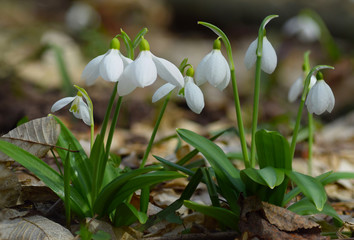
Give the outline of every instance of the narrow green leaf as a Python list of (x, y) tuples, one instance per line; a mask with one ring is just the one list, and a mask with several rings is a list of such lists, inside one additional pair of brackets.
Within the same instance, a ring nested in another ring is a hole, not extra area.
[[(284, 206), (299, 194), (300, 194), (301, 191), (299, 187), (294, 187), (290, 192), (286, 194), (283, 200), (281, 205)], [(327, 177), (332, 176), (330, 175), (334, 173), (331, 171), (330, 171), (316, 177), (317, 180), (322, 181), (320, 182), (324, 185), (323, 183), (324, 179), (327, 179)]]
[(191, 170), (179, 165), (162, 158), (154, 155), (155, 158), (162, 163), (172, 168), (180, 171), (189, 175), (189, 176), (193, 176), (194, 175), (194, 171)]
[(268, 167), (266, 167), (259, 170), (259, 174), (262, 179), (266, 182), (268, 186), (272, 189), (277, 186), (278, 186), (283, 182), (284, 178), (284, 172), (280, 169), (274, 168), (270, 166)]
[(327, 184), (335, 182), (341, 179), (354, 179), (354, 173), (352, 172), (333, 172), (333, 173), (325, 177), (321, 182), (323, 185), (327, 185)]
[(183, 204), (188, 208), (197, 211), (214, 218), (224, 225), (232, 229), (237, 230), (238, 230), (237, 225), (238, 227), (238, 220), (239, 220), (237, 215), (231, 211), (223, 208), (211, 206), (202, 205), (188, 200), (185, 200)]
[(113, 225), (116, 227), (124, 226), (128, 226), (132, 224), (136, 221), (138, 220), (141, 224), (145, 224), (148, 218), (146, 214), (137, 210), (132, 204), (128, 203), (121, 203), (116, 209), (115, 217), (113, 221)]
[(186, 200), (190, 199), (203, 177), (202, 172), (199, 168), (194, 175), (190, 179), (188, 184), (183, 191), (179, 199), (178, 199), (167, 207), (148, 220), (146, 224), (145, 224), (139, 229), (137, 230), (142, 231), (143, 231), (148, 228), (162, 220), (168, 219), (171, 220), (171, 219), (172, 218), (168, 216), (173, 216), (175, 219), (175, 211), (176, 211), (183, 205), (183, 201)]
[[(71, 175), (72, 181), (74, 186), (87, 201), (91, 201), (90, 193), (92, 188), (92, 165), (82, 147), (75, 137), (71, 132), (60, 119), (53, 115), (56, 121), (60, 124), (61, 130), (58, 140), (57, 145), (64, 149), (57, 148), (56, 150), (63, 162), (66, 158), (67, 154), (67, 150), (63, 150), (69, 148), (69, 145), (71, 150), (78, 151), (72, 154), (71, 155), (71, 168), (72, 170)], [(65, 162), (62, 163), (65, 165)]]
[(132, 178), (128, 181), (120, 188), (115, 193), (114, 198), (111, 194), (109, 201), (110, 203), (105, 206), (104, 213), (108, 213), (112, 211), (121, 203), (128, 197), (137, 190), (149, 186), (166, 181), (182, 177), (186, 177), (186, 175), (181, 174), (177, 172), (163, 171), (159, 171), (157, 172), (153, 172), (138, 176)]
[[(62, 177), (54, 170), (50, 167), (44, 162), (35, 156), (12, 144), (2, 140), (0, 140), (0, 151), (9, 156), (29, 170), (42, 181), (57, 194), (60, 198), (64, 200), (64, 181)], [(72, 210), (81, 217), (89, 216), (90, 210), (87, 202), (85, 202), (80, 194), (73, 187), (70, 191), (71, 192), (70, 196), (72, 201)]]
[(64, 204), (65, 208), (66, 226), (69, 230), (70, 229), (71, 223), (71, 207), (70, 198), (71, 200), (70, 193), (70, 187), (71, 173), (70, 152), (68, 152), (65, 160), (64, 175)]
[(209, 194), (211, 201), (213, 206), (218, 207), (220, 207), (220, 203), (219, 200), (216, 186), (211, 176), (212, 176), (210, 172), (209, 173), (209, 169), (205, 168), (201, 168)]
[(131, 179), (136, 176), (152, 171), (160, 170), (163, 168), (160, 166), (150, 166), (140, 169), (132, 170), (132, 171), (121, 174), (118, 178), (115, 179), (104, 187), (101, 191), (97, 197), (97, 201), (94, 204), (94, 212), (102, 216), (105, 209), (110, 203), (113, 197), (120, 188), (124, 185)]
[(306, 175), (293, 171), (289, 171), (288, 169), (285, 173), (292, 181), (296, 183), (296, 184), (301, 190), (304, 194), (307, 197), (315, 204), (316, 208), (321, 212), (327, 200), (327, 196), (323, 186), (322, 185), (318, 180), (310, 176)]
[(295, 203), (288, 207), (288, 210), (290, 210), (298, 214), (302, 215), (321, 214), (325, 214), (329, 216), (331, 216), (335, 219), (340, 223), (343, 224), (343, 222), (331, 205), (327, 203), (324, 206), (322, 211), (319, 211), (313, 203), (307, 198), (304, 198), (299, 201)]
[(213, 168), (218, 178), (223, 179), (230, 182), (233, 187), (239, 192), (244, 192), (245, 187), (240, 178), (240, 174), (239, 170), (234, 167), (228, 159), (227, 157), (220, 147), (219, 147), (211, 141), (191, 131), (184, 129), (178, 129), (177, 132), (180, 137), (185, 141), (193, 146), (201, 152), (205, 157)]
[(262, 129), (256, 133), (256, 144), (258, 159), (259, 164), (260, 168), (264, 168), (268, 166), (271, 166), (275, 168), (279, 168), (291, 170), (292, 168), (292, 160), (290, 156), (290, 149), (288, 141), (279, 133), (274, 131), (269, 131)]
[(103, 158), (105, 157), (109, 157), (105, 154), (103, 139), (101, 137), (99, 133), (96, 137), (95, 141), (92, 148), (90, 157), (89, 161), (93, 163), (93, 169), (92, 192), (92, 202), (95, 202), (96, 199), (95, 199), (99, 192), (101, 188), (102, 183), (104, 174), (104, 170), (106, 169), (106, 166), (104, 165), (107, 161), (108, 160)]

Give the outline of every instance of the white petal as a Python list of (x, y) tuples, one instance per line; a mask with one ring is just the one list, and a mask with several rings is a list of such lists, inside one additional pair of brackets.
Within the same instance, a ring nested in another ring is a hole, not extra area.
[(185, 96), (188, 107), (194, 112), (198, 114), (201, 112), (204, 107), (204, 99), (203, 94), (199, 87), (191, 81), (187, 81), (185, 87)]
[(211, 56), (212, 55), (212, 51), (211, 51), (204, 57), (198, 65), (195, 72), (195, 80), (197, 85), (199, 86), (203, 84), (207, 81), (206, 75), (207, 65), (208, 60)]
[(158, 89), (157, 89), (152, 98), (152, 101), (153, 103), (159, 100), (165, 96), (169, 93), (175, 88), (176, 88), (176, 86), (169, 83), (165, 84)]
[(156, 66), (158, 75), (164, 80), (174, 85), (179, 87), (183, 87), (184, 80), (182, 75), (178, 68), (172, 63), (165, 59), (157, 57), (152, 54), (152, 59)]
[(328, 103), (327, 101), (327, 103), (328, 105), (326, 110), (330, 113), (333, 109), (335, 104), (335, 100), (334, 95), (331, 89), (328, 84), (324, 81), (323, 81), (327, 92), (326, 95)]
[(105, 54), (104, 54), (96, 57), (89, 62), (84, 69), (81, 76), (81, 79), (85, 81), (88, 86), (93, 85), (95, 81), (99, 76), (99, 65)]
[(136, 87), (135, 83), (132, 78), (132, 65), (128, 65), (126, 69), (124, 71), (122, 75), (119, 80), (118, 87), (118, 93), (120, 96), (124, 96), (127, 95), (133, 91), (134, 91), (137, 86)]
[(89, 109), (86, 103), (81, 99), (80, 98), (80, 103), (79, 107), (80, 111), (79, 109), (80, 119), (81, 119), (85, 122), (84, 123), (90, 126), (91, 125), (91, 121)]
[(123, 71), (123, 62), (121, 58), (117, 49), (110, 49), (104, 57), (101, 62), (99, 68), (100, 74), (104, 80), (112, 82), (117, 82), (119, 78)]
[(152, 59), (152, 55), (150, 51), (141, 51), (135, 61), (129, 65), (127, 66), (132, 66), (132, 81), (133, 79), (135, 85), (142, 88), (151, 85), (156, 80), (157, 76), (157, 70), (155, 64)]
[(263, 40), (263, 45), (262, 60), (261, 67), (263, 71), (269, 74), (271, 74), (275, 69), (277, 65), (277, 56), (275, 51), (273, 47), (266, 37), (264, 37)]
[(133, 62), (133, 60), (124, 56), (119, 50), (119, 54), (123, 62), (124, 68), (128, 66), (126, 65), (128, 65)]
[(209, 83), (215, 87), (216, 87), (221, 84), (225, 77), (226, 77), (227, 73), (229, 70), (228, 64), (225, 65), (225, 59), (222, 54), (220, 50), (213, 50), (211, 55), (208, 60), (206, 64), (206, 70), (205, 68), (206, 73), (206, 77)]
[(293, 102), (299, 97), (303, 90), (303, 82), (302, 77), (299, 77), (292, 85), (288, 93), (288, 100), (289, 102)]
[(61, 99), (54, 103), (51, 109), (51, 112), (53, 112), (57, 111), (70, 103), (76, 98), (74, 97), (66, 97), (62, 99)]
[[(323, 81), (325, 80), (319, 80), (321, 81), (317, 81), (315, 85), (310, 89), (306, 102), (307, 107), (309, 112), (312, 113), (319, 115), (325, 112), (329, 107), (332, 101), (331, 96), (328, 95), (328, 90), (329, 86)], [(333, 105), (334, 107), (334, 103), (333, 101)], [(331, 89), (330, 92), (332, 92)], [(334, 108), (330, 109), (331, 110)]]
[(253, 68), (252, 67), (256, 62), (257, 56), (256, 58), (256, 53), (258, 38), (252, 42), (246, 52), (244, 60), (244, 63), (247, 69)]
[(309, 89), (310, 89), (314, 86), (317, 81), (316, 77), (313, 75), (312, 75), (310, 79)]

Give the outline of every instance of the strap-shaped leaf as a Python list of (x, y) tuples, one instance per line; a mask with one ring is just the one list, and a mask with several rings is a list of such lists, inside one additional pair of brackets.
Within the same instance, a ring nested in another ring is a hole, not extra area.
[[(41, 118), (35, 119), (21, 125), (2, 136), (0, 139), (11, 143), (40, 158), (44, 156), (50, 149), (54, 147), (57, 142), (59, 135), (60, 131), (60, 127), (59, 125), (52, 116), (49, 116)], [(6, 154), (0, 153), (0, 162), (3, 162), (11, 160)]]
[(325, 204), (327, 200), (327, 196), (323, 186), (322, 185), (319, 180), (316, 179), (310, 176), (299, 173), (294, 171), (286, 170), (285, 172), (288, 177), (298, 186), (305, 196), (309, 198), (314, 204), (319, 211), (322, 211)]
[(146, 213), (141, 212), (136, 209), (132, 204), (128, 203), (123, 203), (119, 205), (118, 206), (116, 210), (115, 217), (113, 223), (115, 227), (124, 226), (128, 226), (138, 220), (141, 224), (145, 224), (148, 218)]
[(341, 218), (339, 217), (337, 213), (330, 204), (326, 203), (323, 208), (322, 211), (319, 211), (313, 203), (307, 198), (304, 198), (299, 201), (295, 202), (295, 203), (288, 207), (288, 209), (298, 214), (303, 215), (308, 215), (321, 213), (326, 215), (331, 216), (335, 219), (340, 223), (342, 224), (343, 222)]
[(272, 189), (277, 186), (278, 186), (283, 182), (284, 178), (284, 174), (283, 170), (274, 168), (270, 166), (260, 169), (248, 168), (241, 171), (241, 178), (244, 173), (246, 175), (255, 182), (259, 184), (267, 186)]
[(198, 203), (187, 200), (186, 201), (185, 199), (184, 204), (186, 207), (212, 217), (214, 218), (224, 225), (232, 229), (238, 230), (237, 229), (239, 217), (233, 212), (229, 210), (219, 207), (209, 206), (198, 204)]
[[(32, 172), (50, 188), (62, 199), (64, 199), (64, 181), (62, 177), (58, 173), (37, 157), (29, 153), (21, 148), (6, 141), (0, 140), (0, 151), (7, 155), (28, 169)], [(87, 202), (83, 200), (82, 196), (74, 188), (70, 188), (70, 195), (72, 202), (72, 210), (76, 212), (80, 217), (88, 216), (90, 211), (89, 207)]]
[(177, 132), (182, 139), (200, 151), (213, 168), (217, 177), (226, 181), (230, 182), (233, 187), (239, 192), (244, 192), (245, 187), (240, 178), (240, 174), (239, 170), (234, 167), (220, 147), (219, 147), (214, 143), (206, 138), (186, 129), (178, 129)]
[(279, 168), (291, 170), (292, 168), (292, 161), (290, 155), (290, 149), (288, 141), (279, 133), (274, 131), (269, 131), (262, 129), (256, 133), (256, 143), (258, 159), (259, 164), (260, 168), (264, 168), (268, 166), (271, 166), (275, 168)]

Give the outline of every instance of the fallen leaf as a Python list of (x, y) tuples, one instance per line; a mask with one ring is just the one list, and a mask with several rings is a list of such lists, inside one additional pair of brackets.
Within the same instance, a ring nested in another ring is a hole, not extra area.
[(296, 214), (284, 208), (280, 207), (264, 202), (262, 202), (255, 197), (249, 197), (244, 200), (241, 196), (240, 202), (241, 208), (241, 212), (239, 226), (241, 232), (247, 232), (250, 238), (257, 237), (263, 239), (278, 239), (301, 240), (309, 239), (314, 240), (331, 239), (328, 237), (322, 236), (320, 235), (321, 231), (320, 225), (302, 216)]
[[(52, 147), (54, 147), (58, 139), (60, 132), (60, 126), (52, 116), (35, 119), (19, 126), (1, 137), (0, 139), (11, 143), (23, 149), (40, 158), (44, 156)], [(0, 152), (0, 163), (3, 162), (11, 161), (11, 158), (4, 153)]]
[(72, 240), (73, 236), (69, 230), (58, 224), (44, 217), (40, 216), (33, 216), (29, 217), (11, 219), (7, 219), (0, 222), (0, 239), (20, 239), (35, 240), (39, 239), (44, 240)]
[(10, 207), (16, 205), (17, 202), (19, 198), (21, 190), (21, 186), (15, 174), (10, 170), (3, 164), (0, 164), (0, 209), (1, 209), (5, 207)]

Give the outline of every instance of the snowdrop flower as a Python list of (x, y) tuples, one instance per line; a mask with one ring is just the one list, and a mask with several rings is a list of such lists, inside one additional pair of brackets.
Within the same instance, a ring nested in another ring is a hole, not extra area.
[(283, 30), (286, 34), (290, 36), (294, 36), (294, 35), (298, 36), (299, 40), (305, 42), (313, 42), (319, 39), (321, 35), (321, 31), (319, 26), (311, 17), (303, 15), (300, 15), (289, 19), (284, 25)]
[(201, 112), (204, 107), (204, 97), (202, 92), (199, 87), (195, 84), (193, 79), (194, 71), (192, 67), (187, 70), (186, 76), (184, 79), (184, 84), (181, 88), (181, 86), (177, 86), (170, 83), (168, 83), (159, 88), (154, 94), (152, 98), (153, 103), (159, 100), (176, 88), (178, 89), (179, 96), (184, 96), (186, 100), (186, 102), (189, 108), (194, 112), (198, 114)]
[(158, 75), (163, 79), (175, 86), (179, 87), (183, 87), (183, 76), (175, 65), (168, 61), (162, 58), (157, 57), (150, 52), (150, 47), (148, 41), (142, 38), (140, 45), (140, 52), (137, 58), (130, 64), (125, 68), (122, 76), (119, 80), (118, 92), (121, 97), (128, 94), (131, 92), (137, 87), (143, 88), (150, 85), (154, 83)]
[[(304, 79), (301, 75), (292, 85), (288, 93), (288, 101), (290, 102), (294, 102), (302, 93), (304, 86)], [(311, 76), (309, 88), (311, 89), (317, 81), (315, 76)]]
[(71, 106), (69, 110), (71, 112), (72, 112), (75, 117), (84, 121), (84, 123), (90, 126), (91, 124), (90, 111), (91, 111), (87, 104), (83, 101), (83, 95), (79, 90), (77, 94), (75, 97), (66, 97), (62, 99), (61, 99), (54, 103), (51, 109), (51, 112), (55, 112), (61, 109), (67, 105), (72, 102)]
[(222, 91), (228, 84), (230, 80), (230, 69), (228, 63), (220, 51), (221, 45), (219, 38), (214, 41), (213, 50), (205, 56), (199, 64), (196, 70), (195, 76), (195, 80), (198, 86), (202, 85), (207, 81), (212, 85)]
[(120, 43), (117, 38), (113, 38), (110, 45), (110, 49), (106, 53), (95, 58), (88, 63), (82, 73), (81, 78), (86, 81), (87, 86), (93, 85), (97, 78), (101, 76), (104, 80), (112, 82), (117, 82), (122, 73), (124, 69), (128, 64), (132, 62), (132, 60), (123, 56), (119, 51), (120, 47)]
[(312, 113), (319, 115), (323, 113), (327, 110), (329, 113), (333, 110), (335, 103), (335, 99), (333, 93), (331, 89), (328, 85), (323, 79), (322, 74), (318, 74), (317, 76), (320, 76), (315, 84), (310, 90), (305, 103), (309, 112)]
[[(264, 36), (263, 40), (263, 44), (261, 64), (261, 69), (265, 72), (269, 74), (270, 74), (275, 70), (277, 63), (277, 56), (275, 51), (273, 47), (269, 41), (268, 40), (266, 36)], [(256, 62), (257, 57), (256, 53), (257, 49), (258, 38), (252, 42), (246, 52), (244, 60), (244, 63), (247, 69), (250, 69)]]

